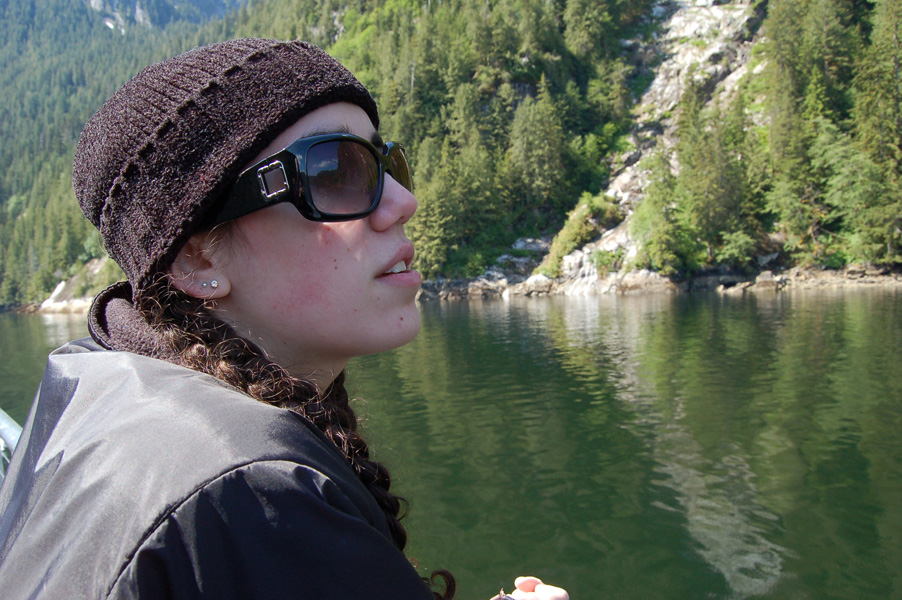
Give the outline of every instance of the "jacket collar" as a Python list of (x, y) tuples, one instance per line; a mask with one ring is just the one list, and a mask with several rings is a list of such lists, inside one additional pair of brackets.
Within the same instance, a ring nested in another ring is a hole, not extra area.
[(127, 282), (119, 282), (105, 289), (94, 299), (88, 315), (88, 327), (91, 337), (99, 344), (105, 348), (118, 351), (126, 351), (178, 364), (177, 354), (161, 332), (153, 328), (139, 311), (133, 306), (131, 285)]

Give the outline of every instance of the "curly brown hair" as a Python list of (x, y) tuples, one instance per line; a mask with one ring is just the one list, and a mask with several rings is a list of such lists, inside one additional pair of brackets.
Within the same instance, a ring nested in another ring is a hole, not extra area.
[[(152, 326), (163, 335), (183, 366), (214, 376), (264, 403), (293, 411), (309, 420), (342, 451), (356, 475), (372, 495), (385, 515), (394, 544), (403, 552), (407, 542), (407, 534), (401, 522), (408, 509), (407, 500), (390, 492), (391, 479), (386, 466), (370, 458), (368, 445), (358, 431), (358, 419), (350, 405), (342, 371), (326, 390), (319, 390), (315, 384), (293, 376), (284, 368), (267, 358), (259, 347), (238, 335), (228, 324), (214, 315), (211, 303), (190, 296), (173, 287), (165, 274), (159, 274), (148, 287), (135, 293), (135, 304)], [(447, 570), (437, 570), (426, 582), (444, 588), (441, 592), (433, 591), (435, 600), (452, 600), (456, 589), (454, 578)]]

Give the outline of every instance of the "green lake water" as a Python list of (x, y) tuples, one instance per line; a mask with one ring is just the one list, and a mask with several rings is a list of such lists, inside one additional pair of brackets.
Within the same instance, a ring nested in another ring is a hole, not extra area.
[[(396, 489), (410, 500), (409, 551), (424, 572), (447, 567), (458, 578), (461, 600), (485, 600), (503, 586), (510, 591), (513, 576), (530, 573), (567, 588), (574, 599), (902, 599), (902, 291), (846, 290), (728, 298), (714, 296), (563, 298), (423, 304), (423, 331), (413, 343), (393, 352), (355, 360), (349, 367), (349, 387), (365, 420), (374, 454), (391, 466)], [(25, 416), (48, 349), (84, 332), (83, 318), (0, 315), (0, 406), (21, 421)]]

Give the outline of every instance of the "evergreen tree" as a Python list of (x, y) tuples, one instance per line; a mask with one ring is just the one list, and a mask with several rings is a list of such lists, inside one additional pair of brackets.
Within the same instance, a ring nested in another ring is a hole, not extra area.
[(543, 78), (539, 88), (538, 99), (526, 98), (516, 110), (511, 128), (510, 144), (506, 167), (512, 187), (514, 214), (527, 219), (534, 219), (539, 225), (548, 223), (548, 215), (561, 214), (561, 209), (569, 199), (565, 185), (564, 160), (566, 145), (558, 111)]
[[(821, 114), (833, 120), (841, 120), (847, 118), (851, 105), (850, 91), (854, 56), (857, 46), (857, 32), (844, 24), (850, 20), (842, 0), (811, 0), (804, 19), (802, 43), (804, 66), (809, 74), (808, 86), (816, 85), (822, 103)], [(810, 119), (813, 115), (805, 115)]]
[(884, 171), (884, 175), (888, 181), (896, 184), (902, 174), (902, 44), (899, 39), (902, 34), (902, 0), (877, 0), (873, 20), (874, 26), (871, 45), (864, 54), (859, 72), (855, 80), (857, 90), (854, 117), (856, 141)]
[(660, 151), (652, 155), (646, 166), (650, 174), (650, 180), (646, 190), (646, 195), (633, 214), (630, 226), (631, 235), (639, 242), (639, 251), (636, 261), (636, 266), (654, 270), (666, 276), (675, 276), (694, 267), (691, 235), (680, 218), (677, 201), (677, 180), (671, 169), (671, 159), (668, 152)]
[(596, 0), (568, 0), (563, 16), (565, 27), (565, 41), (568, 48), (577, 58), (592, 60), (603, 54), (609, 38), (609, 33), (613, 28), (612, 18), (607, 9), (607, 3)]
[(845, 226), (844, 236), (845, 244), (844, 251), (848, 253), (850, 259), (873, 264), (891, 264), (900, 260), (900, 243), (902, 239), (902, 196), (895, 184), (887, 181), (882, 169), (852, 143), (848, 135), (830, 122), (822, 121), (816, 147), (818, 151), (813, 160), (814, 165), (829, 174), (825, 200), (842, 216)]
[[(833, 55), (835, 28), (839, 27), (832, 0), (811, 0), (797, 4), (782, 0), (770, 4), (767, 29), (774, 36), (767, 44), (768, 55), (773, 61), (767, 81), (771, 121), (769, 142), (773, 175), (773, 183), (767, 195), (770, 210), (776, 215), (780, 227), (787, 236), (791, 252), (807, 261), (826, 262), (830, 254), (838, 214), (824, 200), (825, 174), (811, 167), (811, 147), (817, 135), (816, 127), (810, 119), (820, 116), (837, 115), (839, 104), (831, 98), (829, 78), (839, 72), (831, 66), (841, 61)], [(796, 53), (797, 39), (802, 39), (805, 51)]]

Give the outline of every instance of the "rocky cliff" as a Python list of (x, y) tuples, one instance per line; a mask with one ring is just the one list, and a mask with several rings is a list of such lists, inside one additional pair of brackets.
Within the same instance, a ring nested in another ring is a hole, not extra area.
[[(654, 7), (648, 23), (652, 33), (642, 38), (620, 40), (632, 69), (634, 78), (651, 81), (634, 105), (635, 124), (630, 137), (631, 150), (613, 158), (612, 175), (605, 193), (619, 203), (627, 218), (613, 229), (600, 231), (597, 239), (563, 258), (560, 277), (551, 279), (543, 275), (527, 276), (523, 263), (511, 264), (509, 255), (502, 256), (499, 265), (472, 281), (440, 281), (424, 285), (423, 298), (484, 297), (498, 295), (543, 295), (547, 294), (586, 295), (611, 293), (676, 292), (694, 288), (715, 288), (720, 285), (733, 285), (741, 281), (740, 277), (729, 275), (698, 278), (690, 282), (676, 283), (651, 271), (631, 271), (600, 274), (590, 257), (596, 249), (621, 254), (627, 263), (637, 255), (638, 247), (630, 235), (630, 215), (643, 197), (648, 178), (642, 160), (660, 145), (669, 149), (675, 145), (679, 103), (692, 77), (713, 101), (728, 101), (742, 78), (748, 74), (748, 63), (765, 10), (764, 3), (747, 0), (662, 0)], [(519, 240), (517, 244), (540, 253), (549, 249), (534, 240)]]
[(88, 7), (101, 15), (105, 24), (111, 29), (117, 29), (123, 33), (130, 25), (139, 25), (149, 27), (164, 27), (174, 21), (183, 20), (198, 22), (223, 15), (240, 4), (242, 0), (186, 0), (181, 2), (173, 0), (85, 0)]
[[(619, 157), (606, 193), (619, 202), (627, 218), (615, 228), (602, 232), (600, 238), (565, 257), (562, 262), (561, 278), (546, 282), (538, 276), (512, 288), (510, 293), (535, 293), (536, 285), (547, 288), (550, 293), (577, 295), (604, 293), (626, 293), (639, 290), (656, 291), (676, 291), (680, 287), (667, 279), (649, 271), (616, 273), (601, 277), (590, 258), (593, 251), (621, 252), (627, 261), (637, 254), (637, 246), (630, 236), (630, 215), (643, 196), (647, 179), (642, 160), (659, 145), (669, 148), (676, 144), (677, 108), (691, 77), (714, 99), (725, 102), (734, 91), (739, 80), (746, 75), (752, 47), (764, 13), (749, 0), (726, 2), (715, 0), (671, 0), (659, 2), (651, 16), (659, 22), (649, 40), (632, 39), (621, 41), (639, 77), (652, 77), (650, 85), (638, 100), (633, 111), (636, 117), (631, 139), (633, 150)], [(726, 276), (713, 285), (734, 283), (735, 277)]]

